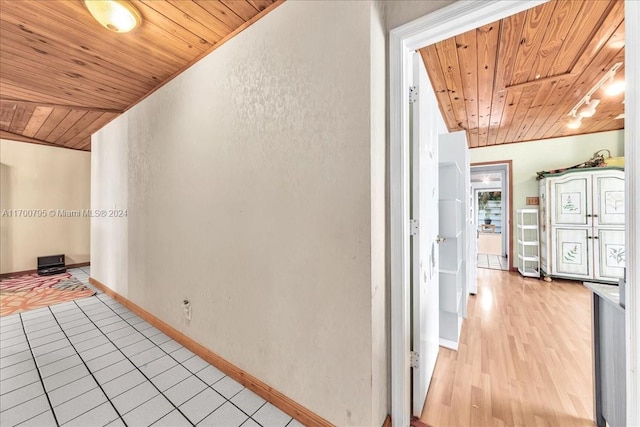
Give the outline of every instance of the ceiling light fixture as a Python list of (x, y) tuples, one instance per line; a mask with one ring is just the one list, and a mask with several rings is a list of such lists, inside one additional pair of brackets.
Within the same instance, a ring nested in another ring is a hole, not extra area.
[[(592, 99), (593, 94), (604, 85), (609, 82), (611, 82), (605, 91), (608, 94), (621, 94), (624, 90), (624, 81), (621, 80), (617, 81), (614, 80), (616, 72), (622, 67), (623, 63), (621, 62), (616, 62), (605, 74), (578, 102), (568, 113), (568, 115), (574, 118), (568, 122), (567, 126), (572, 129), (576, 129), (580, 126), (582, 117), (591, 117), (596, 113), (596, 108), (601, 101), (597, 99)], [(586, 104), (586, 107), (579, 112), (579, 117), (577, 117), (579, 109)], [(622, 88), (620, 91), (620, 82), (622, 84)], [(609, 90), (612, 86), (613, 88), (611, 92)]]
[(580, 110), (579, 115), (582, 117), (591, 117), (596, 113), (596, 109), (600, 102), (600, 100), (598, 99), (592, 99), (594, 100), (589, 100), (585, 103), (587, 104), (584, 108)]
[(578, 129), (581, 125), (581, 123), (582, 117), (577, 117), (574, 115), (572, 120), (571, 120), (567, 123), (567, 127), (571, 129)]
[(612, 96), (616, 96), (624, 92), (625, 90), (625, 82), (622, 80), (617, 80), (615, 81), (612, 79), (611, 83), (606, 87), (605, 92), (607, 95)]
[(123, 33), (131, 31), (141, 23), (141, 16), (137, 9), (126, 0), (84, 0), (85, 5), (93, 17), (104, 27), (114, 32)]

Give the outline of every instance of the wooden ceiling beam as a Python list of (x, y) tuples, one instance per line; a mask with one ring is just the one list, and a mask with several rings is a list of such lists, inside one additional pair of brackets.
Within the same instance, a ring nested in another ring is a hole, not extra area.
[(121, 114), (123, 113), (123, 110), (104, 108), (89, 106), (76, 105), (68, 104), (59, 104), (47, 102), (30, 101), (26, 100), (7, 98), (0, 98), (0, 102), (12, 103), (20, 105), (34, 106), (38, 107), (61, 108), (76, 110), (96, 112), (104, 113)]

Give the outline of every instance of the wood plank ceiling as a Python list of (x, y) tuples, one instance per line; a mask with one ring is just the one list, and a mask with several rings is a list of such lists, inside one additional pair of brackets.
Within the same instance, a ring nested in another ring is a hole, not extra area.
[[(604, 87), (597, 91), (592, 98), (602, 100), (594, 116), (584, 120), (578, 129), (569, 129), (566, 125), (571, 118), (568, 114), (574, 106), (615, 63), (624, 61), (624, 2), (620, 0), (556, 0), (421, 49), (421, 54), (437, 97), (442, 114), (450, 131), (467, 130), (470, 148), (598, 132), (624, 128), (624, 119), (616, 118), (624, 112), (624, 94), (612, 97), (604, 94)], [(616, 79), (624, 79), (624, 64), (616, 75)]]
[(282, 0), (131, 0), (142, 16), (142, 25), (129, 33), (118, 34), (101, 27), (91, 16), (81, 0), (34, 1), (30, 0), (0, 0), (0, 137), (9, 139), (90, 151), (90, 136), (103, 126), (282, 2)]

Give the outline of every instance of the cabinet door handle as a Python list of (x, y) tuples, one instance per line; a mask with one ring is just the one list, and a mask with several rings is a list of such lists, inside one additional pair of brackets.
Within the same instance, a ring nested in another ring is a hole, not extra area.
[(588, 218), (592, 217), (592, 215), (590, 214), (586, 214), (587, 219)]
[(594, 237), (591, 236), (587, 236), (587, 239), (591, 239)]
[(593, 239), (599, 239), (599, 236), (593, 236)]
[(591, 215), (594, 217), (598, 217), (598, 214), (593, 214), (595, 215)]

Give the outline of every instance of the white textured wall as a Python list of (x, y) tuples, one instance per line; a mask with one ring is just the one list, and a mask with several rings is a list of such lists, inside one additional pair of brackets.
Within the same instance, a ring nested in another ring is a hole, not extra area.
[[(0, 224), (0, 273), (10, 273), (37, 269), (37, 257), (65, 253), (67, 264), (85, 263), (89, 261), (90, 222), (88, 217), (62, 217), (57, 210), (70, 211), (89, 209), (90, 191), (90, 153), (79, 151), (0, 139)], [(44, 210), (47, 216), (15, 216), (15, 210)]]
[(526, 197), (538, 196), (538, 183), (536, 179), (536, 172), (546, 170), (565, 168), (581, 163), (591, 158), (595, 152), (604, 149), (610, 150), (613, 157), (623, 156), (624, 148), (624, 130), (585, 135), (573, 136), (536, 141), (470, 149), (471, 163), (487, 162), (505, 160), (512, 160), (513, 198), (512, 229), (514, 237), (516, 224), (515, 215), (517, 210), (526, 207)]
[(386, 223), (385, 210), (385, 198), (386, 114), (386, 35), (384, 17), (385, 8), (383, 3), (375, 2), (371, 10), (371, 46), (370, 67), (371, 91), (370, 121), (371, 131), (371, 283), (372, 290), (371, 301), (372, 363), (372, 425), (380, 425), (390, 410), (388, 403), (390, 387), (388, 383), (388, 365), (387, 306), (386, 297), (385, 232)]
[(128, 298), (128, 270), (129, 260), (128, 241), (129, 213), (131, 208), (135, 208), (135, 201), (129, 203), (128, 196), (128, 145), (129, 134), (127, 121), (125, 119), (116, 126), (108, 126), (92, 137), (91, 178), (91, 207), (93, 211), (108, 210), (127, 210), (127, 217), (97, 217), (92, 219), (91, 226), (91, 275), (102, 283), (107, 284), (115, 291)]
[[(384, 93), (384, 71), (372, 72), (372, 65), (384, 66), (384, 42), (379, 15), (372, 2), (287, 2), (100, 131), (93, 139), (93, 207), (113, 204), (129, 210), (126, 222), (95, 220), (92, 276), (225, 358), (338, 426), (381, 425), (386, 413), (386, 345), (384, 335)], [(181, 299), (190, 298), (194, 316), (189, 324), (182, 319)]]
[(385, 20), (388, 31), (435, 11), (455, 2), (456, 0), (383, 0), (385, 4)]

